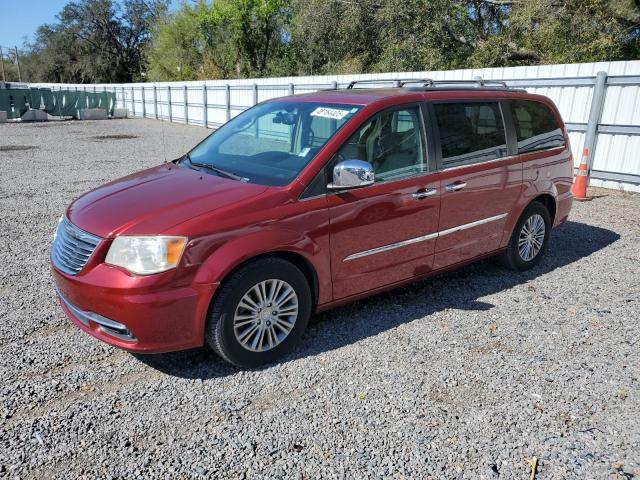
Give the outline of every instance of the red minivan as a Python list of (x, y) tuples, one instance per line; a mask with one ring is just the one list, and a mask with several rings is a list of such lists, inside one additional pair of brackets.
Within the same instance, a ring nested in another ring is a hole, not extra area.
[(222, 126), (182, 158), (111, 182), (76, 199), (60, 220), (51, 251), (54, 278), (63, 311), (80, 329), (116, 347), (139, 353), (164, 352), (209, 345), (224, 359), (239, 366), (252, 367), (277, 360), (300, 339), (311, 314), (493, 255), (500, 255), (505, 265), (520, 271), (536, 265), (547, 246), (550, 230), (566, 220), (572, 204), (573, 163), (566, 129), (555, 105), (547, 98), (512, 89), (496, 82), (436, 82), (429, 80), (396, 81), (392, 88), (364, 88), (353, 83), (348, 88), (280, 98), (257, 104)]

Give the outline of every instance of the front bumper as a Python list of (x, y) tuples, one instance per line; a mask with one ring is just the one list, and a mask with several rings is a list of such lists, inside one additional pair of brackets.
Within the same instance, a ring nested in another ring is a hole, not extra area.
[(137, 340), (125, 325), (92, 312), (84, 311), (72, 304), (57, 289), (57, 292), (60, 302), (68, 316), (72, 317), (86, 327), (98, 332), (129, 342), (137, 342)]
[(216, 284), (194, 285), (171, 281), (175, 276), (175, 272), (143, 277), (132, 276), (118, 268), (100, 263), (86, 273), (75, 276), (68, 275), (52, 267), (53, 275), (62, 309), (70, 320), (83, 331), (109, 344), (128, 351), (142, 353), (159, 353), (199, 347), (204, 344), (204, 330), (208, 306), (215, 289)]

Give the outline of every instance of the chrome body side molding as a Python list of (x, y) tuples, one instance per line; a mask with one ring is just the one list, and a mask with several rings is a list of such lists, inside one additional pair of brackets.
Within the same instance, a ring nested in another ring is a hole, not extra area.
[(502, 214), (490, 217), (469, 223), (460, 225), (455, 227), (438, 232), (438, 236), (442, 236), (464, 230), (478, 226), (484, 224), (499, 220), (507, 216), (507, 212)]
[(430, 234), (413, 238), (398, 242), (355, 253), (345, 257), (343, 261), (349, 261), (367, 256), (376, 254), (413, 244), (450, 234), (502, 219), (508, 215), (506, 212), (498, 215), (461, 225), (448, 229)]
[(434, 238), (438, 236), (438, 232), (436, 232), (431, 234), (423, 236), (413, 238), (399, 242), (378, 247), (368, 250), (352, 254), (346, 257), (343, 261), (348, 261), (363, 257), (406, 246), (412, 244), (424, 241)]

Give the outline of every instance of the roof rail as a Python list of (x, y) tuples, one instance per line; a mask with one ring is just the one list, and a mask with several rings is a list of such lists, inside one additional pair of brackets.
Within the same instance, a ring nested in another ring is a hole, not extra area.
[(499, 88), (510, 89), (505, 81), (491, 80), (485, 80), (479, 77), (473, 80), (440, 80), (413, 78), (411, 79), (378, 79), (354, 80), (348, 84), (347, 89), (352, 89), (356, 84), (365, 83), (393, 83), (395, 87), (402, 87), (408, 84), (422, 84), (423, 87), (431, 88), (456, 87), (466, 87), (471, 86), (479, 88), (485, 87), (492, 88)]
[(351, 90), (356, 84), (363, 83), (393, 83), (397, 86), (400, 87), (408, 83), (425, 83), (434, 81), (429, 79), (421, 79), (399, 78), (397, 79), (375, 79), (355, 80), (350, 82), (346, 88)]
[(509, 88), (506, 82), (502, 81), (494, 80), (485, 80), (479, 77), (473, 80), (449, 80), (431, 81), (424, 85), (430, 87), (448, 86), (446, 85), (459, 86), (494, 87)]

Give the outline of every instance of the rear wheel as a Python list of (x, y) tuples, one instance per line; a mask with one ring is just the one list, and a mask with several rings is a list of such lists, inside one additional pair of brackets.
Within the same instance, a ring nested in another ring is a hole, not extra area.
[(511, 269), (520, 271), (528, 269), (537, 264), (547, 247), (548, 239), (551, 228), (551, 222), (549, 213), (546, 207), (542, 204), (538, 202), (533, 202), (527, 207), (517, 223), (508, 245), (507, 249), (502, 255), (501, 259), (503, 264)]
[(254, 367), (273, 362), (288, 352), (296, 344), (307, 325), (311, 311), (311, 295), (309, 286), (303, 273), (296, 267), (287, 261), (277, 258), (265, 258), (246, 265), (236, 272), (225, 282), (216, 296), (211, 308), (206, 329), (206, 338), (209, 345), (224, 359), (240, 367)]

